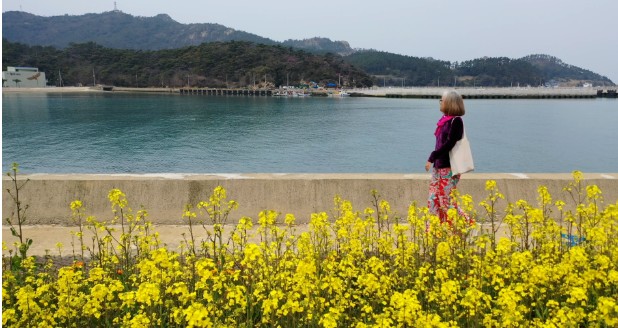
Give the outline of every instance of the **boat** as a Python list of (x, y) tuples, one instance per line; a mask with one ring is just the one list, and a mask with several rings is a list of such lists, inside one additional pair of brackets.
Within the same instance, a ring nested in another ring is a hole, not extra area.
[(272, 96), (275, 97), (286, 97), (288, 96), (287, 92), (284, 92), (276, 91), (272, 93)]
[(330, 96), (335, 97), (346, 97), (350, 96), (350, 94), (343, 90), (340, 90), (329, 94)]
[(297, 97), (308, 97), (312, 95), (310, 93), (300, 92), (296, 92), (294, 95)]

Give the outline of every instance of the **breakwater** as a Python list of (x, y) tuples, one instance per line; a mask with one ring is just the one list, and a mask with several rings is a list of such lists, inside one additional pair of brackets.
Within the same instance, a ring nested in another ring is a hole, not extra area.
[[(149, 174), (135, 175), (113, 174), (38, 174), (19, 176), (20, 180), (30, 179), (20, 193), (21, 206), (29, 205), (27, 216), (29, 225), (71, 225), (70, 202), (80, 199), (84, 204), (85, 216), (93, 215), (100, 220), (109, 220), (113, 217), (107, 196), (111, 189), (118, 188), (126, 194), (130, 206), (135, 212), (142, 207), (147, 210), (153, 223), (161, 225), (183, 225), (182, 214), (187, 204), (197, 205), (201, 200), (207, 200), (215, 187), (222, 186), (227, 190), (228, 200), (236, 200), (240, 207), (230, 215), (230, 222), (235, 223), (242, 215), (256, 219), (261, 210), (277, 210), (284, 216), (288, 213), (294, 214), (299, 224), (308, 223), (312, 213), (323, 212), (332, 213), (334, 206), (333, 198), (337, 195), (352, 202), (358, 212), (373, 206), (372, 190), (378, 191), (381, 198), (389, 202), (394, 215), (406, 218), (409, 205), (414, 202), (421, 206), (426, 206), (427, 192), (430, 178), (429, 174)], [(477, 204), (488, 196), (485, 187), (486, 180), (495, 180), (499, 189), (510, 203), (522, 199), (537, 204), (537, 190), (540, 185), (547, 186), (554, 201), (560, 199), (569, 203), (570, 197), (562, 189), (572, 181), (571, 174), (497, 174), (473, 173), (464, 175), (459, 185), (460, 192), (472, 196), (479, 212), (484, 212)], [(615, 203), (618, 199), (618, 173), (585, 174), (585, 183), (599, 186), (607, 203)], [(2, 212), (3, 218), (11, 217), (15, 206), (6, 190), (12, 187), (12, 182), (6, 175), (3, 179)], [(504, 208), (505, 202), (498, 202), (498, 208)]]
[[(601, 89), (595, 88), (517, 88), (455, 88), (465, 99), (557, 99), (580, 98), (616, 98), (616, 87), (606, 87)], [(364, 97), (408, 98), (426, 98), (435, 99), (440, 98), (444, 90), (453, 88), (420, 87), (418, 88), (382, 88), (358, 89), (350, 91), (351, 96)]]

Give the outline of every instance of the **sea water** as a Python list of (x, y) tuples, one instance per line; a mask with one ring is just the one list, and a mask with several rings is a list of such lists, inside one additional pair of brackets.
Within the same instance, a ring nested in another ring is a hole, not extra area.
[[(4, 172), (9, 171), (11, 163), (19, 162), (22, 173), (354, 173), (420, 173), (435, 144), (434, 130), (440, 115), (438, 99), (402, 99), (353, 97), (339, 98), (309, 97), (305, 98), (119, 93), (4, 93), (2, 101), (2, 161)], [(618, 171), (618, 101), (614, 99), (544, 99), (532, 100), (510, 99), (465, 99), (466, 111), (464, 118), (466, 133), (471, 143), (477, 172), (557, 173), (578, 170), (589, 173)]]

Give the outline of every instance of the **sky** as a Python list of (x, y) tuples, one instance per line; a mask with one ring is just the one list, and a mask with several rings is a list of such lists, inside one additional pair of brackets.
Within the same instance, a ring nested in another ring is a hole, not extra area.
[(352, 48), (373, 49), (409, 56), (426, 57), (450, 61), (462, 61), (485, 57), (500, 57), (519, 58), (532, 54), (546, 54), (554, 56), (565, 62), (605, 76), (618, 84), (618, 19), (618, 0), (390, 0), (370, 1), (348, 0), (325, 1), (231, 0), (194, 0), (115, 0), (2, 0), (2, 11), (19, 10), (41, 16), (78, 15), (89, 13), (100, 13), (117, 9), (134, 16), (152, 17), (158, 14), (167, 14), (179, 23), (215, 23), (278, 41), (323, 37), (336, 41), (347, 41)]

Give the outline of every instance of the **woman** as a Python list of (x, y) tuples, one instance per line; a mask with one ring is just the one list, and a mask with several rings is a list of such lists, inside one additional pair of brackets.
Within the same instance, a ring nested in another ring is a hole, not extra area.
[(449, 208), (457, 208), (456, 203), (450, 200), (451, 191), (455, 190), (460, 178), (460, 174), (453, 175), (450, 166), (449, 152), (463, 136), (464, 127), (462, 117), (465, 113), (465, 109), (462, 97), (455, 91), (445, 91), (440, 101), (440, 111), (444, 114), (438, 122), (435, 132), (436, 140), (435, 150), (430, 155), (425, 167), (426, 171), (429, 171), (433, 164), (432, 178), (429, 189), (429, 193), (428, 206), (431, 213), (439, 216), (441, 222), (449, 222), (447, 212)]

